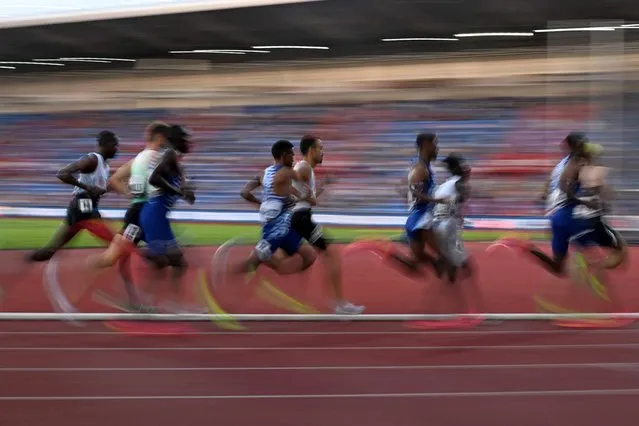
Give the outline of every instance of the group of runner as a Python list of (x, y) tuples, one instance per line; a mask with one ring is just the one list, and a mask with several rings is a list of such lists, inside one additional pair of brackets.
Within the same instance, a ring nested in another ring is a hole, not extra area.
[[(60, 180), (74, 187), (65, 222), (45, 247), (30, 254), (31, 261), (47, 261), (83, 228), (110, 244), (106, 251), (88, 258), (89, 267), (97, 269), (118, 265), (128, 293), (131, 309), (141, 309), (142, 305), (132, 283), (130, 262), (131, 254), (137, 252), (159, 271), (170, 266), (177, 284), (187, 266), (186, 259), (171, 229), (168, 214), (180, 198), (191, 204), (195, 202), (194, 189), (185, 174), (180, 160), (190, 151), (190, 135), (180, 126), (156, 121), (146, 128), (146, 148), (109, 177), (108, 161), (118, 153), (119, 140), (113, 132), (103, 131), (97, 137), (97, 150), (66, 166), (57, 174)], [(313, 209), (325, 187), (316, 181), (315, 168), (322, 164), (324, 153), (322, 139), (312, 135), (304, 135), (298, 145), (303, 159), (295, 163), (295, 147), (289, 140), (279, 140), (272, 145), (273, 164), (247, 182), (239, 195), (257, 206), (262, 224), (262, 237), (246, 259), (228, 267), (228, 274), (251, 273), (262, 264), (281, 274), (299, 273), (313, 265), (319, 252), (324, 255), (327, 269), (327, 289), (335, 314), (358, 315), (366, 309), (345, 299), (342, 283), (340, 253), (313, 218)], [(385, 259), (408, 275), (415, 277), (422, 274), (422, 267), (427, 266), (440, 278), (454, 283), (460, 278), (476, 278), (475, 268), (463, 244), (463, 206), (470, 196), (471, 168), (462, 156), (452, 153), (442, 161), (450, 176), (441, 185), (436, 185), (434, 165), (439, 151), (437, 133), (420, 133), (416, 139), (417, 155), (410, 167), (404, 192), (408, 198), (409, 212), (405, 227), (405, 240), (410, 248), (408, 256), (390, 242), (382, 248)], [(569, 245), (573, 242), (582, 247), (594, 245), (610, 250), (602, 260), (581, 266), (593, 272), (591, 278), (597, 280), (603, 270), (616, 268), (627, 259), (625, 240), (604, 220), (611, 192), (606, 182), (607, 169), (597, 163), (603, 147), (588, 142), (584, 134), (572, 133), (563, 140), (568, 153), (554, 169), (543, 191), (552, 232), (552, 258), (524, 239), (503, 239), (501, 243), (533, 257), (548, 271), (559, 276), (564, 274)], [(109, 190), (131, 198), (131, 204), (125, 215), (123, 229), (117, 236), (102, 222), (98, 207), (100, 199)], [(261, 200), (253, 194), (258, 187), (262, 189)], [(478, 312), (482, 307), (469, 305), (470, 312)], [(144, 249), (138, 247), (139, 241), (147, 243)]]

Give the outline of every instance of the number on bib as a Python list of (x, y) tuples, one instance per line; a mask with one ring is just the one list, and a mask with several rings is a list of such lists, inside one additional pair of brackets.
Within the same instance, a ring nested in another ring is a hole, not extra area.
[(255, 248), (255, 250), (257, 254), (259, 259), (263, 261), (268, 260), (272, 256), (271, 245), (268, 241), (264, 240), (260, 240), (257, 244)]
[(123, 233), (123, 236), (128, 240), (134, 242), (141, 234), (141, 229), (139, 226), (132, 224), (128, 224)]
[(81, 213), (89, 213), (93, 211), (93, 203), (91, 199), (78, 199), (78, 207)]
[(143, 195), (145, 191), (146, 186), (146, 182), (141, 178), (138, 176), (131, 177), (129, 181), (129, 189), (132, 195)]

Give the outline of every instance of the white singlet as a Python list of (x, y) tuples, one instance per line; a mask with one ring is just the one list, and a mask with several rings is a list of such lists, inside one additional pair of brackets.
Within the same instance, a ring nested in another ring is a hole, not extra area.
[(146, 198), (149, 190), (148, 179), (152, 170), (150, 167), (151, 162), (157, 162), (157, 156), (159, 156), (159, 151), (147, 148), (136, 155), (131, 165), (131, 172), (128, 184), (130, 191), (134, 198)]
[(435, 217), (457, 217), (459, 214), (459, 202), (460, 194), (456, 187), (456, 183), (462, 178), (459, 176), (453, 176), (444, 182), (435, 189), (434, 198), (439, 199), (445, 199), (449, 200), (447, 204), (439, 203), (435, 204), (433, 213)]
[(434, 198), (449, 200), (447, 203), (436, 203), (434, 209), (434, 230), (441, 252), (447, 260), (457, 267), (462, 266), (468, 258), (462, 239), (463, 222), (461, 216), (461, 211), (460, 194), (455, 184), (462, 178), (459, 176), (453, 176), (447, 180), (436, 188), (434, 192)]
[(608, 173), (608, 168), (599, 166), (585, 165), (580, 171), (579, 175), (580, 189), (577, 195), (579, 199), (592, 202), (600, 206), (596, 209), (592, 209), (582, 204), (576, 206), (573, 212), (573, 217), (587, 219), (599, 217), (604, 215), (603, 205), (600, 194), (601, 188), (605, 183), (605, 180)]
[(550, 182), (547, 192), (546, 211), (546, 216), (549, 216), (567, 204), (567, 196), (559, 187), (560, 180), (564, 170), (569, 161), (572, 156), (566, 156), (557, 164), (551, 173)]
[[(98, 162), (96, 169), (91, 173), (80, 173), (77, 179), (79, 182), (87, 186), (94, 186), (106, 190), (110, 172), (109, 166), (100, 153), (94, 152), (88, 154), (96, 157)], [(77, 194), (85, 192), (85, 190), (78, 187), (73, 188), (73, 194)]]
[[(312, 196), (315, 197), (316, 195), (316, 187), (314, 170), (307, 161), (303, 160), (295, 164), (294, 169), (297, 173), (304, 166), (308, 166), (310, 169), (310, 175), (308, 183)], [(293, 179), (293, 184), (294, 188), (298, 190), (302, 196), (308, 195), (307, 186), (302, 182), (297, 181)], [(307, 201), (298, 201), (293, 208), (293, 211), (300, 210), (310, 210), (312, 205)]]

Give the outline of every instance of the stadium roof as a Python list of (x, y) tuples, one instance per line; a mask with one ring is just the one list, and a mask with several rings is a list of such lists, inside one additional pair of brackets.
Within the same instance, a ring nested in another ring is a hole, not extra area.
[[(66, 58), (164, 58), (209, 60), (215, 63), (228, 63), (249, 61), (310, 60), (332, 57), (385, 55), (519, 47), (542, 47), (573, 43), (587, 44), (592, 41), (639, 41), (639, 28), (617, 28), (622, 24), (639, 23), (639, 8), (634, 0), (506, 0), (326, 0), (313, 2), (110, 20), (17, 28), (0, 29), (0, 61), (6, 62)], [(464, 37), (463, 33), (523, 32), (527, 34), (539, 29), (588, 26), (592, 25), (618, 27), (614, 30), (542, 33), (514, 36)], [(90, 69), (135, 66), (133, 62), (100, 62), (84, 63), (66, 60), (60, 69)], [(218, 49), (260, 50), (267, 53), (228, 52), (188, 54), (176, 54), (169, 51), (212, 50)], [(388, 38), (441, 38), (458, 40), (432, 40), (383, 42)], [(318, 46), (329, 49), (313, 49), (258, 47), (275, 45)], [(16, 71), (43, 70), (36, 66), (15, 64)], [(3, 63), (9, 73), (12, 64)]]

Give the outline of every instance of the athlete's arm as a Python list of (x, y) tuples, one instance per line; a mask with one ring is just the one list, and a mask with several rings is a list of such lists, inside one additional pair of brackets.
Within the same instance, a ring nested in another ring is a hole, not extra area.
[(95, 196), (104, 194), (106, 191), (103, 189), (81, 183), (74, 175), (77, 173), (93, 173), (97, 168), (98, 164), (98, 160), (96, 156), (91, 154), (87, 154), (79, 160), (71, 163), (58, 171), (57, 178), (64, 183), (80, 188)]
[(462, 203), (467, 201), (470, 196), (470, 186), (468, 183), (460, 181), (456, 181), (458, 182), (455, 182), (455, 186), (459, 194), (460, 199), (458, 200)]
[(150, 184), (159, 188), (168, 194), (173, 195), (177, 195), (183, 198), (188, 202), (192, 204), (194, 200), (194, 194), (190, 190), (177, 187), (169, 183), (169, 177), (171, 176), (171, 172), (180, 170), (177, 161), (177, 157), (174, 150), (170, 149), (164, 155), (160, 162), (153, 171), (149, 179)]
[(548, 190), (550, 186), (551, 181), (551, 177), (549, 176), (546, 180), (542, 189), (542, 193), (541, 193), (540, 198), (543, 202), (544, 201), (547, 199), (548, 194)]
[(289, 168), (285, 168), (278, 171), (273, 178), (273, 182), (274, 190), (278, 196), (292, 196), (300, 200), (305, 200), (308, 198), (303, 196), (297, 189), (292, 186), (292, 182), (296, 175), (293, 169)]
[(119, 168), (117, 170), (109, 179), (109, 188), (122, 195), (126, 196), (130, 196), (130, 194), (127, 182), (131, 175), (131, 167), (133, 162), (133, 158)]
[(442, 203), (446, 201), (442, 199), (436, 199), (428, 195), (423, 193), (423, 182), (428, 178), (429, 174), (427, 169), (422, 165), (418, 164), (413, 170), (409, 178), (409, 190), (412, 194), (414, 198), (417, 202), (431, 202)]
[(241, 197), (250, 202), (258, 205), (262, 204), (260, 200), (251, 193), (261, 186), (261, 180), (262, 178), (260, 173), (248, 181), (242, 189), (240, 193)]

